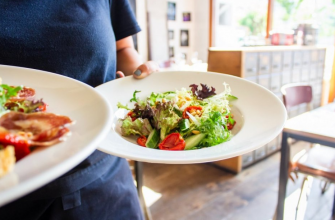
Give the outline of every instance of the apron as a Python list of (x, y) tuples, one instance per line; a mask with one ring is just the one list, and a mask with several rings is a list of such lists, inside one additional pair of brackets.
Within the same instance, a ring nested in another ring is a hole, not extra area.
[[(140, 206), (135, 185), (134, 184), (128, 162), (124, 159), (108, 155), (106, 155), (97, 163), (77, 172), (72, 171), (39, 189), (19, 199), (0, 208), (0, 213), (1, 219), (8, 220), (25, 220), (46, 219), (50, 220), (63, 219), (78, 219), (82, 220), (89, 219), (97, 219), (101, 220), (105, 219), (128, 220), (144, 219)], [(97, 150), (94, 154), (105, 154)]]

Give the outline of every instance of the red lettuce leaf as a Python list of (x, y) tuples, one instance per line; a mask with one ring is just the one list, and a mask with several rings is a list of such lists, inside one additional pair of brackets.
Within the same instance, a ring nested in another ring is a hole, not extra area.
[(192, 93), (198, 98), (196, 99), (202, 100), (211, 96), (216, 95), (214, 87), (209, 87), (205, 84), (200, 83), (200, 84), (202, 88), (201, 90), (198, 89), (198, 85), (194, 84), (192, 84), (190, 85)]

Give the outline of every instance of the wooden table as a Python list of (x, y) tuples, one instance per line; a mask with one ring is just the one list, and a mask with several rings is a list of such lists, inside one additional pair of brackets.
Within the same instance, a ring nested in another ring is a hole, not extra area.
[[(280, 171), (279, 187), (277, 209), (276, 220), (283, 220), (284, 204), (286, 193), (286, 186), (288, 179), (288, 169), (290, 157), (290, 149), (288, 143), (288, 138), (292, 138), (296, 140), (300, 140), (309, 142), (313, 143), (317, 143), (335, 148), (335, 103), (332, 103), (325, 106), (321, 107), (288, 120), (285, 125), (282, 136), (281, 152)], [(335, 204), (333, 204), (333, 217), (335, 212)]]

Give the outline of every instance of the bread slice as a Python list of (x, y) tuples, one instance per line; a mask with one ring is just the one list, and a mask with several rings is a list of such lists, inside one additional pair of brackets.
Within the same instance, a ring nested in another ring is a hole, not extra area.
[(0, 178), (11, 171), (14, 167), (15, 163), (15, 154), (14, 147), (12, 146), (8, 146), (5, 148), (0, 150)]

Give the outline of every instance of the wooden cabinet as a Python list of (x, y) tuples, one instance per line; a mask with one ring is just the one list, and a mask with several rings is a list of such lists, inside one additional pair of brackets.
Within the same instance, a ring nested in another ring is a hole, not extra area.
[[(307, 47), (289, 46), (265, 46), (263, 47), (249, 47), (233, 49), (228, 49), (210, 48), (208, 55), (208, 71), (229, 74), (244, 78), (248, 80), (259, 84), (273, 92), (278, 98), (282, 99), (280, 88), (287, 83), (302, 82), (312, 85), (313, 89), (313, 107), (317, 107), (321, 105), (322, 90), (325, 56), (326, 49), (321, 47), (305, 46)], [(279, 150), (281, 143), (281, 133), (279, 136), (267, 144), (254, 151), (241, 156), (225, 160), (215, 162), (216, 165), (223, 167), (237, 173), (241, 171), (242, 169)], [(288, 118), (293, 117), (307, 110), (306, 105), (301, 105), (288, 112)]]

